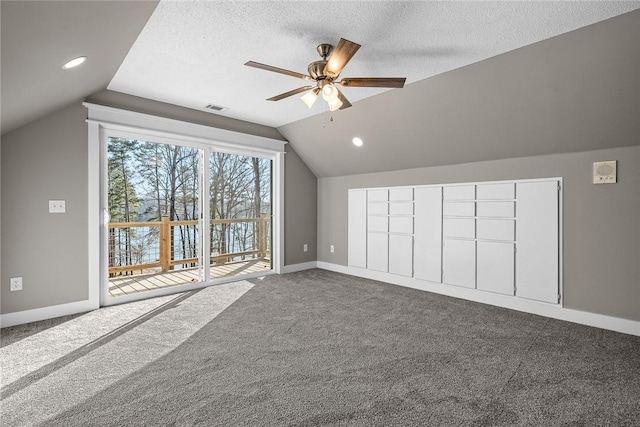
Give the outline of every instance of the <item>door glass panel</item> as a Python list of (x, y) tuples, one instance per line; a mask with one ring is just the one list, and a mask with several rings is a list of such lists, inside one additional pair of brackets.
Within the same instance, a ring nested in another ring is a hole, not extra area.
[(109, 296), (115, 297), (204, 281), (203, 272), (200, 266), (201, 253), (199, 216), (201, 211), (200, 202), (200, 180), (199, 161), (203, 151), (196, 148), (131, 139), (110, 137), (107, 141), (108, 197), (107, 203), (109, 215), (108, 245)]
[(271, 245), (272, 237), (272, 161), (268, 159), (217, 152), (212, 152), (209, 156), (209, 186), (210, 252), (211, 280), (244, 274), (251, 274), (272, 269)]

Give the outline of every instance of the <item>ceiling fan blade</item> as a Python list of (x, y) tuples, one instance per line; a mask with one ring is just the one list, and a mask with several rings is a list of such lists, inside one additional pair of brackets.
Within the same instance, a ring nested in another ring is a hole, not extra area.
[(324, 75), (330, 78), (336, 78), (361, 46), (358, 44), (341, 38), (331, 54), (324, 69)]
[(345, 87), (375, 87), (398, 88), (403, 88), (406, 78), (343, 78), (338, 83)]
[(278, 73), (288, 75), (290, 76), (307, 80), (315, 80), (307, 75), (288, 70), (268, 65), (252, 61), (247, 61), (244, 65), (264, 70)]
[(348, 108), (352, 106), (352, 105), (340, 90), (338, 88), (338, 100), (339, 98), (342, 103), (342, 106), (338, 109), (340, 110)]
[(304, 86), (275, 96), (267, 99), (269, 101), (277, 101), (308, 90), (313, 88), (315, 86)]

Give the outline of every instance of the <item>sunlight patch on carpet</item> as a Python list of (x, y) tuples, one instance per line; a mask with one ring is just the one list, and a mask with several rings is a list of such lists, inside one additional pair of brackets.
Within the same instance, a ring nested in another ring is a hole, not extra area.
[[(2, 418), (14, 426), (23, 422), (38, 423), (58, 414), (96, 394), (103, 389), (172, 351), (212, 320), (253, 287), (250, 282), (240, 281), (210, 287), (187, 293), (100, 309), (79, 317), (0, 349), (2, 362)], [(47, 403), (52, 393), (66, 397), (63, 404), (52, 408)], [(15, 415), (15, 419), (3, 418), (9, 414)], [(24, 401), (30, 401), (28, 407), (24, 406)]]

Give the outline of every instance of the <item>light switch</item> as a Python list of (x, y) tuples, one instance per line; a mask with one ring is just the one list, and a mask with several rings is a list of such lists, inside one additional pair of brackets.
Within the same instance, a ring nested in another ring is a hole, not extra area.
[(64, 200), (49, 200), (49, 213), (65, 213), (66, 211), (66, 201)]

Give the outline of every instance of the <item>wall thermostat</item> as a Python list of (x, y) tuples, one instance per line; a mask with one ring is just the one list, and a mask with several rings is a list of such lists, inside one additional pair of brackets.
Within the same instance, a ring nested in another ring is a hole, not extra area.
[(617, 161), (604, 161), (600, 162), (593, 162), (593, 184), (602, 184), (617, 183)]

